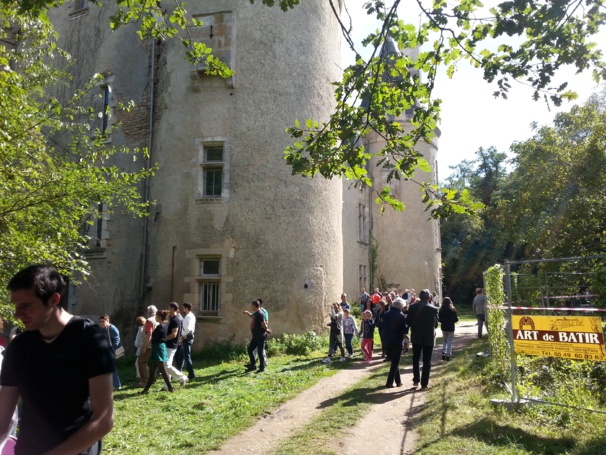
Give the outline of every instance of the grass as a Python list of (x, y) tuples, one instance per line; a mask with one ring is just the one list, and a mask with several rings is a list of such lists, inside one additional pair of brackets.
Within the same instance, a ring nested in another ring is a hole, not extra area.
[[(606, 415), (584, 411), (574, 411), (548, 406), (523, 407), (509, 412), (501, 406), (491, 405), (490, 398), (497, 397), (499, 391), (488, 388), (479, 375), (489, 360), (475, 356), (478, 351), (486, 349), (486, 341), (475, 340), (442, 370), (442, 374), (434, 379), (426, 402), (416, 422), (420, 437), (416, 453), (426, 455), (450, 454), (472, 455), (477, 454), (498, 455), (547, 454), (592, 455), (606, 453), (606, 439), (603, 435)], [(562, 416), (574, 413), (575, 417), (562, 420)], [(506, 398), (505, 394), (501, 391), (501, 398)]]
[[(317, 351), (307, 356), (280, 356), (270, 358), (268, 369), (264, 374), (246, 373), (242, 364), (247, 358), (243, 357), (227, 362), (194, 358), (197, 378), (181, 389), (178, 385), (176, 394), (160, 392), (161, 380), (157, 381), (148, 395), (138, 396), (138, 388), (126, 387), (114, 394), (115, 420), (114, 429), (104, 440), (104, 453), (123, 454), (166, 454), (202, 453), (220, 447), (221, 443), (254, 423), (255, 419), (308, 388), (321, 379), (332, 375), (346, 366), (338, 361), (326, 366), (319, 361), (326, 354), (322, 351)], [(134, 382), (134, 357), (119, 359), (118, 364), (123, 385)]]
[[(325, 408), (323, 412), (306, 425), (297, 431), (289, 438), (275, 451), (273, 455), (332, 455), (337, 453), (334, 442), (347, 437), (343, 430), (345, 426), (352, 426), (365, 415), (366, 411), (374, 404), (379, 402), (385, 395), (376, 393), (384, 388), (388, 370), (390, 364), (384, 363), (380, 369), (372, 373), (366, 378), (345, 391), (339, 396), (325, 403)], [(369, 431), (369, 437), (377, 437), (377, 443), (379, 443), (381, 436), (379, 427)]]
[[(223, 442), (253, 424), (258, 418), (319, 381), (347, 367), (349, 363), (334, 362), (327, 366), (319, 361), (326, 355), (325, 347), (306, 356), (283, 355), (271, 357), (268, 369), (264, 374), (244, 373), (242, 351), (231, 351), (231, 361), (195, 359), (197, 379), (173, 395), (154, 391), (146, 396), (137, 396), (138, 389), (127, 388), (115, 393), (115, 428), (105, 440), (105, 453), (122, 454), (200, 454), (220, 447)], [(439, 373), (432, 373), (430, 390), (425, 393), (426, 405), (409, 420), (420, 435), (415, 454), (428, 455), (514, 455), (539, 454), (594, 455), (606, 453), (606, 415), (549, 406), (534, 406), (511, 411), (491, 404), (490, 398), (506, 398), (506, 393), (483, 379), (482, 372), (486, 370), (488, 359), (478, 357), (474, 354), (487, 348), (487, 341), (474, 339), (468, 347), (456, 353), (452, 361), (445, 364)], [(308, 424), (298, 429), (275, 450), (277, 455), (335, 454), (340, 452), (334, 441), (346, 437), (346, 430), (360, 421), (372, 405), (385, 399), (385, 395), (377, 392), (384, 386), (388, 365), (383, 364), (363, 380), (323, 404), (323, 411)], [(134, 379), (133, 358), (119, 360), (123, 382)], [(380, 443), (380, 427), (368, 433)], [(403, 356), (402, 367), (410, 365), (411, 355)], [(162, 384), (158, 381), (154, 390), (158, 390)]]

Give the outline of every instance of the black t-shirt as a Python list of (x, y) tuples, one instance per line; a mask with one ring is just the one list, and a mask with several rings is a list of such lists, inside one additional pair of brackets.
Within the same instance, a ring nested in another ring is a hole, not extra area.
[(153, 331), (151, 336), (151, 340), (153, 343), (157, 343), (166, 342), (167, 335), (168, 329), (168, 324), (166, 323), (161, 323), (157, 325), (157, 326)]
[(252, 314), (251, 327), (251, 332), (253, 337), (259, 337), (264, 335), (266, 331), (261, 324), (265, 321), (265, 317), (261, 309)]
[(38, 331), (25, 331), (12, 341), (5, 352), (0, 379), (0, 386), (17, 386), (23, 402), (23, 407), (19, 427), (19, 435), (15, 453), (29, 455), (43, 453), (62, 443), (92, 418), (92, 410), (89, 399), (88, 379), (104, 374), (111, 373), (115, 370), (114, 356), (104, 330), (92, 321), (78, 317), (73, 317), (56, 339), (49, 343), (45, 342)]
[(179, 314), (174, 315), (176, 316), (171, 317), (168, 326), (168, 336), (172, 333), (174, 328), (178, 328), (176, 337), (166, 341), (166, 347), (170, 349), (175, 349), (178, 347), (178, 343), (181, 336), (183, 319)]

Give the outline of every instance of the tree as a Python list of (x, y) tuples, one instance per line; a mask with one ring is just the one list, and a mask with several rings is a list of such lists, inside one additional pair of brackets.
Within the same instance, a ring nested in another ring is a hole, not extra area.
[[(329, 121), (322, 123), (314, 119), (294, 123), (288, 130), (296, 142), (283, 152), (294, 173), (312, 177), (318, 174), (328, 178), (344, 176), (362, 185), (373, 186), (366, 167), (372, 157), (356, 139), (374, 130), (386, 139), (386, 145), (379, 153), (378, 165), (391, 170), (389, 179), (411, 179), (415, 169), (429, 170), (429, 165), (416, 150), (417, 143), (431, 140), (439, 120), (440, 101), (432, 96), (439, 66), (445, 66), (449, 76), (453, 77), (460, 62), (468, 62), (481, 71), (488, 82), (496, 82), (495, 96), (505, 97), (514, 80), (533, 87), (533, 98), (559, 105), (563, 99), (574, 99), (575, 95), (565, 84), (557, 85), (553, 78), (560, 68), (571, 65), (579, 71), (592, 70), (597, 81), (606, 74), (601, 52), (590, 40), (605, 22), (604, 0), (565, 0), (542, 2), (535, 0), (506, 1), (487, 9), (477, 0), (458, 0), (452, 3), (436, 0), (427, 5), (418, 0), (414, 2), (425, 21), (419, 28), (400, 19), (402, 0), (369, 0), (362, 5), (368, 14), (379, 19), (381, 28), (364, 39), (362, 44), (373, 49), (370, 58), (364, 59), (352, 39), (351, 24), (340, 20), (339, 2), (329, 0), (342, 28), (343, 36), (356, 55), (356, 61), (344, 70), (343, 79), (335, 84), (336, 109)], [(139, 22), (141, 37), (179, 38), (187, 48), (186, 57), (192, 61), (206, 60), (210, 72), (226, 76), (230, 71), (203, 45), (189, 38), (189, 28), (201, 24), (187, 13), (186, 4), (177, 2), (169, 10), (159, 3), (136, 0), (119, 0), (119, 13), (113, 16), (111, 26), (118, 27), (125, 23)], [(462, 213), (474, 211), (467, 194), (424, 184), (424, 200), (434, 217), (446, 216), (454, 212)], [(22, 13), (44, 14), (45, 9), (63, 1), (49, 0), (2, 0), (5, 5), (12, 5)], [(422, 47), (417, 59), (399, 53), (381, 54), (380, 49), (391, 38), (400, 49)], [(261, 0), (267, 6), (278, 4), (283, 11), (296, 7), (301, 0)], [(396, 120), (408, 112), (412, 112), (413, 130), (404, 130)], [(384, 202), (401, 209), (400, 200), (383, 198)], [(378, 187), (376, 191), (379, 196), (390, 193)]]
[(82, 102), (103, 77), (98, 75), (69, 99), (62, 101), (51, 96), (52, 89), (68, 82), (68, 75), (58, 67), (68, 64), (69, 56), (56, 47), (55, 36), (51, 25), (39, 17), (17, 13), (15, 6), (2, 3), (0, 7), (2, 38), (4, 45), (0, 47), (0, 130), (0, 282), (6, 283), (15, 271), (30, 263), (53, 262), (65, 274), (72, 277), (78, 273), (86, 274), (87, 265), (83, 255), (88, 238), (85, 227), (98, 219), (98, 205), (103, 203), (107, 213), (122, 210), (135, 216), (144, 216), (148, 204), (143, 202), (137, 184), (154, 170), (127, 172), (116, 164), (110, 164), (112, 157), (130, 154), (132, 159), (145, 158), (145, 151), (113, 147), (105, 143), (109, 131), (90, 130), (91, 121), (99, 115), (104, 116), (109, 112), (97, 112)]
[(456, 302), (469, 303), (475, 289), (482, 286), (482, 273), (490, 266), (503, 259), (506, 246), (497, 242), (498, 234), (502, 228), (495, 220), (494, 213), (499, 204), (502, 187), (507, 181), (508, 175), (504, 168), (506, 154), (497, 151), (493, 146), (486, 150), (481, 148), (476, 151), (476, 158), (453, 167), (454, 171), (445, 183), (447, 187), (453, 188), (461, 192), (467, 191), (471, 199), (481, 201), (483, 208), (472, 216), (455, 213), (441, 220), (442, 253), (444, 265), (444, 275), (443, 280), (446, 293)]
[(527, 258), (588, 256), (606, 253), (604, 238), (606, 234), (606, 150), (606, 105), (596, 96), (582, 106), (576, 106), (569, 112), (558, 114), (552, 125), (539, 128), (531, 139), (513, 145), (515, 168), (504, 191), (498, 212), (498, 221), (502, 227), (501, 236), (514, 242), (518, 248), (523, 248)]
[[(559, 105), (563, 99), (574, 99), (574, 93), (567, 90), (567, 84), (551, 87), (553, 76), (561, 66), (573, 65), (580, 71), (593, 66), (596, 80), (604, 76), (602, 54), (588, 40), (604, 22), (601, 2), (564, 1), (560, 2), (507, 1), (487, 10), (476, 0), (463, 0), (448, 4), (441, 0), (434, 0), (429, 8), (417, 2), (426, 22), (419, 27), (404, 23), (399, 17), (400, 1), (386, 2), (378, 0), (364, 3), (368, 14), (376, 16), (382, 23), (382, 28), (369, 36), (363, 41), (375, 49), (368, 61), (363, 59), (350, 38), (350, 28), (343, 24), (344, 36), (356, 54), (356, 62), (344, 70), (343, 80), (336, 85), (337, 110), (326, 124), (309, 121), (303, 127), (297, 124), (289, 130), (297, 142), (285, 151), (287, 161), (293, 166), (293, 173), (311, 176), (318, 174), (328, 177), (343, 175), (367, 185), (371, 185), (366, 169), (370, 156), (359, 143), (349, 140), (373, 130), (386, 138), (388, 144), (381, 152), (380, 165), (394, 170), (392, 178), (410, 179), (415, 168), (427, 169), (428, 165), (416, 151), (416, 143), (430, 140), (439, 119), (440, 101), (432, 97), (438, 66), (445, 65), (450, 76), (454, 75), (460, 62), (467, 61), (483, 72), (486, 80), (497, 83), (496, 96), (506, 97), (513, 80), (520, 81), (534, 88), (534, 97)], [(446, 216), (454, 212), (465, 212), (470, 202), (463, 194), (424, 184), (425, 200), (435, 217)], [(403, 54), (382, 55), (377, 51), (391, 37), (400, 49), (424, 46), (416, 61)], [(414, 130), (406, 132), (393, 118), (413, 109)], [(426, 75), (426, 82), (420, 78), (419, 71)], [(491, 43), (499, 45), (495, 50), (490, 50)], [(517, 42), (507, 37), (516, 37)]]
[[(491, 148), (487, 151), (478, 150), (476, 160), (460, 164), (446, 184), (459, 189), (467, 189), (474, 198), (482, 199), (486, 205), (476, 218), (454, 214), (442, 221), (442, 240), (444, 267), (444, 281), (450, 295), (459, 299), (469, 296), (472, 289), (482, 283), (481, 273), (492, 264), (508, 259), (515, 260), (567, 257), (597, 256), (606, 254), (604, 239), (606, 235), (606, 153), (606, 107), (603, 93), (593, 96), (585, 105), (573, 107), (569, 112), (558, 114), (551, 125), (537, 128), (533, 138), (512, 144), (511, 150), (514, 154), (512, 161), (513, 170), (508, 174), (502, 172), (503, 156)], [(549, 262), (540, 265), (530, 264), (519, 270), (527, 293), (538, 292), (540, 279), (547, 272), (558, 277), (553, 285), (560, 286), (562, 295), (575, 294), (590, 287), (594, 293), (603, 294), (605, 272), (603, 259), (578, 263)]]

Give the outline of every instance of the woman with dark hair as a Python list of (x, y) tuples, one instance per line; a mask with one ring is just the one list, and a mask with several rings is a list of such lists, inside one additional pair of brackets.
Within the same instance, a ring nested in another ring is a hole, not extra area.
[(148, 381), (144, 388), (139, 394), (147, 394), (155, 381), (156, 377), (156, 370), (158, 368), (168, 388), (168, 392), (175, 392), (171, 384), (167, 369), (168, 352), (165, 344), (168, 332), (168, 316), (169, 312), (166, 310), (157, 310), (155, 318), (158, 324), (152, 333), (151, 338), (152, 350), (150, 360), (150, 368)]
[(457, 312), (452, 301), (449, 297), (444, 297), (443, 301), (438, 313), (438, 319), (441, 324), (441, 328), (443, 336), (442, 360), (450, 361), (452, 355), (452, 344), (454, 336), (455, 324), (458, 320)]
[(380, 299), (377, 305), (377, 309), (375, 315), (375, 325), (379, 332), (381, 343), (381, 357), (386, 359), (383, 361), (387, 361), (390, 359), (385, 357), (386, 353), (385, 352), (383, 338), (383, 327), (382, 323), (383, 319), (383, 316), (388, 310), (387, 302), (383, 299)]

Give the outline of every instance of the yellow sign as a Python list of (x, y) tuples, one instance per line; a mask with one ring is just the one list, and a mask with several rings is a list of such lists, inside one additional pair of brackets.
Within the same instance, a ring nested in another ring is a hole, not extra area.
[(526, 316), (513, 315), (512, 321), (514, 349), (516, 353), (529, 355), (555, 357), (580, 360), (606, 361), (606, 352), (604, 346), (604, 338), (602, 328), (602, 322), (600, 317), (581, 316)]

